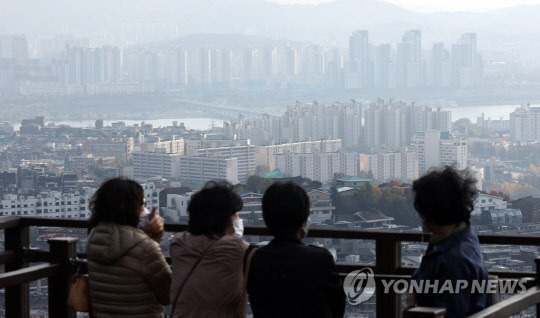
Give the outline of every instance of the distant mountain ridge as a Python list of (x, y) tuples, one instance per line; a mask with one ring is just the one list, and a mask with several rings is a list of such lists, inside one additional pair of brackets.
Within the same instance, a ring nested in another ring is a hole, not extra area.
[(87, 1), (53, 0), (44, 2), (40, 0), (4, 0), (0, 12), (0, 33), (46, 35), (73, 33), (82, 34), (117, 34), (119, 38), (142, 42), (157, 41), (193, 34), (209, 33), (218, 34), (240, 34), (310, 42), (346, 47), (349, 35), (354, 30), (367, 28), (370, 32), (370, 41), (376, 44), (384, 42), (396, 44), (405, 30), (415, 28), (422, 29), (424, 48), (429, 48), (434, 41), (453, 43), (463, 32), (478, 32), (479, 49), (499, 50), (512, 46), (517, 50), (538, 49), (540, 34), (540, 23), (536, 22), (540, 14), (540, 5), (528, 5), (496, 10), (484, 13), (456, 12), (441, 12), (424, 14), (407, 10), (386, 2), (377, 0), (342, 0), (316, 5), (283, 5), (263, 0), (102, 0)]

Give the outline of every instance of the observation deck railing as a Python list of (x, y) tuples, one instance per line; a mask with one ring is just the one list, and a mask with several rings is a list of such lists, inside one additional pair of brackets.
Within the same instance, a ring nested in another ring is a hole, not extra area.
[[(29, 282), (42, 278), (48, 278), (48, 303), (49, 317), (75, 317), (75, 312), (67, 308), (66, 303), (73, 271), (72, 261), (77, 257), (85, 259), (86, 254), (76, 253), (77, 238), (59, 238), (49, 239), (50, 251), (30, 249), (29, 238), (29, 227), (89, 228), (86, 219), (69, 219), (7, 216), (0, 218), (0, 230), (4, 230), (5, 244), (5, 251), (0, 252), (0, 264), (5, 264), (5, 273), (0, 274), (0, 289), (5, 287), (5, 313), (8, 318), (29, 318)], [(416, 268), (401, 266), (401, 242), (428, 242), (429, 234), (411, 231), (376, 230), (362, 229), (346, 229), (322, 227), (311, 227), (308, 237), (316, 238), (375, 240), (375, 265), (337, 263), (337, 271), (343, 276), (354, 270), (368, 267), (373, 269), (377, 286), (376, 291), (376, 313), (378, 317), (401, 317), (401, 296), (391, 291), (384, 294), (381, 279), (408, 279)], [(498, 303), (472, 316), (476, 318), (493, 317), (504, 317), (524, 310), (537, 304), (537, 314), (540, 314), (540, 286), (535, 286), (525, 292)], [(536, 235), (480, 234), (479, 239), (482, 244), (516, 245), (527, 246), (540, 246), (540, 236)], [(538, 283), (538, 261), (537, 272), (527, 271), (490, 271), (490, 275), (496, 275), (501, 279), (536, 278)], [(417, 307), (410, 315), (414, 317), (444, 317), (445, 309)], [(266, 228), (258, 226), (245, 226), (244, 235), (269, 236)], [(166, 223), (165, 232), (178, 232), (187, 230), (187, 225)], [(33, 262), (44, 262), (43, 264), (28, 266)]]

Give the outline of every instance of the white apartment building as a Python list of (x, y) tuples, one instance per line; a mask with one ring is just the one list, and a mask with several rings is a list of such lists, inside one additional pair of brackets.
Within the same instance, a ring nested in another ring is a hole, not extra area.
[(365, 111), (365, 118), (364, 141), (367, 145), (379, 147), (382, 146), (392, 147), (409, 146), (412, 138), (416, 133), (430, 130), (447, 131), (451, 131), (452, 126), (451, 115), (451, 111), (447, 111), (441, 108), (433, 109), (430, 107), (413, 104), (408, 105), (404, 102), (395, 102), (391, 100), (388, 103), (380, 99), (370, 105)]
[(173, 140), (169, 141), (160, 141), (152, 143), (142, 143), (140, 147), (142, 152), (152, 152), (172, 154), (184, 154), (184, 142), (183, 138), (173, 137)]
[(360, 154), (360, 171), (372, 174), (374, 179), (380, 182), (386, 182), (392, 179), (406, 181), (411, 181), (418, 178), (418, 160), (416, 151), (413, 149), (407, 148), (403, 148), (399, 151), (392, 151), (378, 150), (372, 154)]
[(170, 153), (150, 152), (136, 151), (131, 154), (133, 165), (133, 173), (135, 178), (161, 177), (173, 179), (177, 179), (180, 174), (180, 158), (184, 155), (180, 153)]
[[(89, 202), (96, 189), (90, 188), (85, 188), (81, 190), (69, 193), (64, 193), (57, 191), (43, 192), (39, 194), (28, 196), (24, 195), (8, 194), (4, 195), (0, 202), (0, 216), (31, 216), (61, 218), (86, 218), (90, 217)], [(160, 190), (156, 188), (153, 183), (145, 183), (140, 185), (144, 188), (145, 206), (150, 209), (154, 206), (158, 206), (158, 199)]]
[(180, 163), (180, 172), (179, 176), (182, 181), (186, 181), (192, 184), (202, 184), (210, 180), (226, 180), (234, 184), (239, 183), (239, 168), (238, 170), (239, 160), (236, 158), (224, 158), (181, 156)]
[[(229, 159), (236, 159), (236, 169), (238, 176), (236, 177), (232, 174), (229, 176), (235, 178), (233, 183), (239, 182), (245, 182), (250, 172), (255, 172), (256, 167), (255, 158), (255, 146), (249, 145), (244, 146), (236, 146), (213, 148), (208, 148), (198, 149), (197, 157)], [(232, 162), (231, 165), (231, 170), (232, 169)]]
[(265, 146), (255, 146), (255, 161), (256, 165), (267, 165), (271, 171), (275, 169), (275, 155), (291, 154), (314, 153), (331, 153), (341, 151), (342, 143), (341, 139), (335, 139), (333, 140), (328, 140), (310, 141), (280, 144)]
[(190, 201), (193, 192), (189, 192), (184, 194), (167, 194), (167, 201), (166, 208), (162, 208), (161, 211), (162, 216), (170, 219), (172, 222), (177, 223), (182, 220), (186, 220), (188, 216), (187, 207)]
[(522, 107), (516, 109), (514, 112), (510, 113), (510, 122), (509, 126), (510, 130), (510, 139), (513, 141), (536, 141), (540, 140), (540, 107), (532, 107), (528, 104), (526, 105), (522, 105)]
[(466, 140), (460, 139), (442, 139), (440, 142), (440, 146), (439, 150), (440, 156), (440, 165), (442, 166), (451, 165), (455, 164), (457, 169), (461, 170), (467, 168), (467, 144)]
[(508, 132), (510, 129), (510, 120), (505, 120), (501, 117), (500, 119), (491, 119), (489, 116), (486, 120), (483, 112), (481, 116), (477, 117), (477, 124), (481, 126), (483, 128), (489, 131), (494, 132)]
[(482, 213), (482, 211), (487, 210), (500, 210), (508, 208), (508, 202), (503, 199), (505, 198), (490, 195), (482, 193), (480, 193), (475, 200), (474, 205), (474, 209), (472, 212), (473, 215), (477, 215)]
[(151, 210), (154, 206), (158, 207), (159, 205), (159, 194), (161, 191), (161, 189), (156, 188), (155, 184), (151, 182), (147, 182), (149, 183), (142, 183), (141, 185), (143, 189), (144, 193), (144, 195), (145, 207), (149, 210)]
[(190, 156), (197, 156), (199, 149), (208, 148), (218, 148), (234, 146), (245, 146), (250, 145), (250, 140), (243, 139), (227, 140), (198, 139), (185, 139), (184, 142), (184, 151), (185, 155)]
[(418, 154), (419, 172), (422, 173), (433, 167), (440, 167), (446, 165), (456, 165), (456, 169), (465, 169), (467, 166), (467, 144), (466, 140), (454, 138), (451, 133), (431, 130), (430, 131), (418, 132), (413, 138), (412, 144)]
[(6, 194), (0, 202), (0, 216), (34, 216), (60, 218), (85, 218), (90, 216), (90, 212), (88, 208), (88, 202), (95, 189), (85, 189), (84, 190), (71, 193), (53, 192), (47, 192), (32, 196), (27, 196), (11, 194)]
[(358, 175), (357, 153), (351, 153), (337, 152), (335, 153), (317, 153), (291, 154), (275, 155), (275, 168), (280, 170), (284, 175), (293, 176), (300, 176), (323, 182), (333, 179), (335, 173), (342, 173), (346, 175)]

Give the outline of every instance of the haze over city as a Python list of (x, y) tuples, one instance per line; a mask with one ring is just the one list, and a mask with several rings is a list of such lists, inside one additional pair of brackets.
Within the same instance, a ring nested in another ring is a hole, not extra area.
[[(343, 270), (368, 266), (378, 275), (409, 275), (422, 264), (428, 241), (420, 234), (429, 230), (415, 202), (415, 182), (436, 169), (456, 169), (467, 175), (462, 197), (471, 196), (467, 218), (459, 221), (452, 235), (473, 229), (485, 242), (506, 243), (506, 237), (515, 245), (477, 245), (488, 272), (518, 278), (534, 276), (535, 257), (540, 256), (540, 93), (540, 0), (443, 1), (411, 0), (100, 0), (90, 1), (52, 0), (2, 0), (0, 11), (0, 229), (0, 248), (23, 250), (42, 261), (50, 239), (70, 237), (80, 253), (86, 253), (88, 219), (96, 212), (90, 201), (107, 181), (125, 177), (141, 185), (143, 206), (137, 206), (137, 221), (141, 215), (167, 223), (154, 238), (164, 256), (170, 256), (176, 230), (187, 228), (190, 201), (210, 181), (219, 180), (244, 203), (234, 217), (247, 226), (245, 241), (262, 248), (271, 240), (263, 215), (263, 196), (272, 185), (290, 182), (309, 197), (309, 220), (323, 238), (307, 236), (299, 239), (324, 249), (328, 260), (337, 263), (340, 277), (347, 275)], [(44, 277), (22, 288), (33, 305), (7, 300), (21, 298), (10, 289), (0, 289), (0, 318), (25, 310), (37, 317), (52, 315), (50, 298), (57, 295)], [(376, 299), (346, 306), (347, 318), (390, 317), (402, 311), (396, 293), (384, 295), (379, 291)], [(18, 269), (27, 259), (6, 266), (6, 270)], [(0, 259), (10, 259), (21, 253), (6, 252)], [(63, 309), (67, 292), (58, 299)], [(531, 307), (523, 315), (534, 317)], [(65, 261), (66, 272), (75, 269)], [(248, 306), (247, 318), (254, 314)]]

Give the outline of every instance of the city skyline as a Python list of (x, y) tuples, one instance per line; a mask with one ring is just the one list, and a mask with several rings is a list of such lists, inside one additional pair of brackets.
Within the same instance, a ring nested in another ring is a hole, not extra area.
[[(458, 11), (483, 12), (523, 5), (540, 4), (540, 0), (477, 0), (473, 1), (461, 0), (439, 0), (435, 1), (425, 0), (381, 0), (407, 9), (423, 13), (449, 11)], [(314, 5), (333, 2), (338, 0), (269, 0), (281, 4), (305, 4)]]

